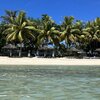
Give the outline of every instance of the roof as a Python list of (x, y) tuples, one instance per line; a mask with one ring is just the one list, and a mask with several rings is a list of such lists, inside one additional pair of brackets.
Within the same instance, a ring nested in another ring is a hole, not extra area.
[(79, 52), (80, 50), (75, 48), (71, 48), (66, 51), (68, 51)]
[(100, 52), (100, 48), (98, 48), (94, 51)]
[(46, 45), (37, 49), (41, 50), (54, 50), (54, 46), (52, 45)]
[(8, 44), (3, 47), (1, 48), (4, 49), (16, 49), (17, 47), (16, 46), (11, 44)]

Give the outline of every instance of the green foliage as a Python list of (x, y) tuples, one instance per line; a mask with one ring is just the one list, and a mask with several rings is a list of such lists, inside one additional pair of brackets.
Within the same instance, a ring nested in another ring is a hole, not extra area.
[(12, 22), (10, 22), (4, 25), (7, 27), (3, 32), (4, 35), (5, 33), (6, 37), (6, 41), (9, 42), (20, 42), (21, 43), (31, 39), (35, 40), (34, 32), (32, 31), (37, 31), (36, 28), (35, 28), (33, 23), (28, 20), (27, 20), (25, 12), (21, 11), (20, 11), (16, 17), (13, 19), (16, 19)]
[[(73, 45), (72, 44), (77, 47), (83, 49), (87, 47), (89, 45), (95, 41), (100, 42), (100, 18), (98, 17), (94, 20), (93, 21), (89, 21), (86, 23), (79, 20), (75, 20), (73, 16), (65, 16), (63, 21), (62, 24), (59, 25), (54, 22), (51, 17), (46, 14), (42, 15), (42, 17), (38, 19), (32, 18), (27, 17), (25, 12), (23, 11), (17, 12), (19, 11), (12, 11), (6, 10), (6, 14), (3, 16), (0, 17), (4, 20), (2, 20), (2, 23), (0, 23), (0, 47), (4, 45), (6, 40), (6, 42), (23, 43), (31, 43), (35, 45), (36, 46), (42, 46), (49, 43), (54, 44), (56, 48), (60, 48), (63, 47), (64, 48), (67, 44), (67, 48), (69, 48)], [(64, 46), (59, 45), (61, 44), (59, 43), (63, 41), (65, 41), (66, 44), (65, 43)], [(91, 48), (89, 49), (92, 49), (92, 45)]]

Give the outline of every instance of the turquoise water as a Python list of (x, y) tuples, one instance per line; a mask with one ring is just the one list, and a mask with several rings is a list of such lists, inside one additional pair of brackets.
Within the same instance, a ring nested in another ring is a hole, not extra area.
[(83, 67), (77, 66), (0, 66), (0, 100), (100, 100), (100, 67), (98, 66), (81, 66)]

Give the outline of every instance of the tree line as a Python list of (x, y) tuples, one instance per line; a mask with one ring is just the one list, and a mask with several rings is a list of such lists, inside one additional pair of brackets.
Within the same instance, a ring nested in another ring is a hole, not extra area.
[(100, 47), (100, 17), (98, 17), (94, 20), (85, 22), (83, 22), (80, 20), (74, 20), (76, 19), (72, 16), (65, 16), (61, 24), (57, 24), (49, 15), (45, 14), (42, 15), (39, 19), (28, 17), (24, 11), (14, 11), (6, 10), (4, 15), (0, 17), (1, 18), (0, 27), (0, 48), (1, 48), (5, 45), (11, 43), (16, 45), (19, 44), (24, 44), (24, 46), (37, 48), (37, 49), (44, 46), (45, 45), (51, 44), (53, 45), (55, 49), (65, 51), (63, 50), (68, 49), (72, 47), (83, 50), (88, 52), (89, 51), (93, 52), (95, 49)]

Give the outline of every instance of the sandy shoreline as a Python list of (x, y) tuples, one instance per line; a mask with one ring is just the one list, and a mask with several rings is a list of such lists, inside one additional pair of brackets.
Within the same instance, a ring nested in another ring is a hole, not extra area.
[(35, 57), (31, 58), (26, 57), (18, 58), (14, 58), (4, 57), (0, 57), (0, 65), (100, 65), (100, 59), (75, 59), (61, 58), (39, 58)]

